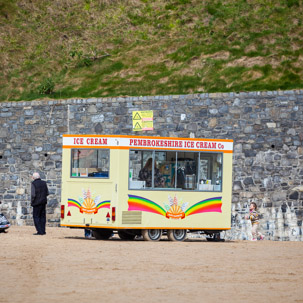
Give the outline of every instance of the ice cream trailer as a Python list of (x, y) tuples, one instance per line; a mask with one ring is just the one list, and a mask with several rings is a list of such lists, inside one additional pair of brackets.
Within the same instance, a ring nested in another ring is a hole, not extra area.
[(133, 240), (137, 236), (142, 236), (144, 240), (157, 241), (165, 234), (172, 241), (183, 241), (186, 237), (188, 232), (199, 231), (214, 240), (219, 239), (220, 232), (231, 228), (232, 164), (233, 141), (224, 139), (153, 137), (139, 136), (93, 135), (63, 135), (61, 214), (61, 226), (76, 228), (91, 229), (96, 239), (109, 239), (115, 231), (122, 240)]

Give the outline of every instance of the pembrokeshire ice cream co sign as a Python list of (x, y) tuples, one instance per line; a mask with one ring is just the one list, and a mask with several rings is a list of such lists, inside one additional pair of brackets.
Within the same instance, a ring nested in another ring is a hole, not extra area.
[(133, 131), (138, 131), (153, 130), (153, 111), (151, 110), (149, 111), (134, 111), (132, 112), (133, 126)]

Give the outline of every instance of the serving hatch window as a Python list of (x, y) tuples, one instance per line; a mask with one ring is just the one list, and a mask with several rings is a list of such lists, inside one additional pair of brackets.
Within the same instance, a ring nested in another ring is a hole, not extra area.
[(92, 177), (105, 178), (109, 178), (109, 149), (71, 149), (71, 159), (72, 163), (71, 176), (74, 177)]
[(222, 153), (216, 153), (189, 152), (171, 151), (155, 151), (130, 150), (129, 177), (129, 189), (158, 189), (175, 190), (222, 191)]

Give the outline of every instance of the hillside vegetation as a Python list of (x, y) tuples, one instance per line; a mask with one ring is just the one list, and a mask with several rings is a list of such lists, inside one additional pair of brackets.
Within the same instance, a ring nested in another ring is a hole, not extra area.
[(0, 101), (11, 100), (29, 100), (47, 98), (156, 95), (240, 91), (290, 89), (303, 87), (303, 5), (302, 0), (126, 0), (0, 0), (0, 63), (1, 67), (0, 80)]

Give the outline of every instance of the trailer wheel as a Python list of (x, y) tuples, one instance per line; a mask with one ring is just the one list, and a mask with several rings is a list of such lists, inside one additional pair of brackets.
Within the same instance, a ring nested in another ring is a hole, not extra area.
[(126, 230), (118, 230), (118, 234), (120, 238), (120, 239), (125, 240), (134, 240), (134, 239), (136, 235)]
[(94, 237), (98, 240), (108, 240), (111, 236), (113, 232), (112, 230), (108, 229), (94, 229), (92, 233)]
[(142, 235), (144, 240), (147, 241), (159, 241), (161, 238), (162, 234), (162, 230), (160, 229), (146, 229), (142, 230)]
[(171, 230), (167, 230), (167, 236), (170, 241), (180, 241), (180, 242), (185, 240), (187, 235), (187, 230), (179, 229), (169, 229)]

